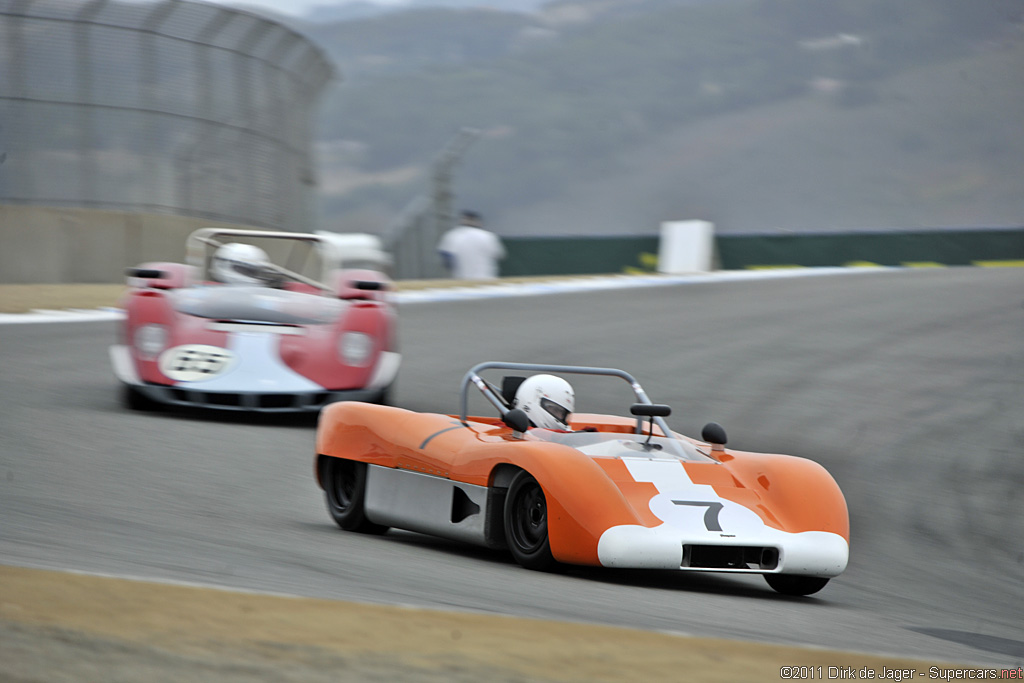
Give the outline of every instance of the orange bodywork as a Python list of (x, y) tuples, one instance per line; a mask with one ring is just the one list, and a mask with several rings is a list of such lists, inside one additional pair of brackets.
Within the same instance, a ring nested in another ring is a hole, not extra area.
[(793, 456), (735, 451), (726, 451), (720, 461), (726, 468), (706, 464), (688, 463), (684, 465), (694, 483), (711, 485), (720, 497), (736, 502), (758, 513), (767, 526), (794, 533), (806, 531), (825, 531), (837, 534), (849, 542), (849, 517), (843, 494), (829, 473), (819, 463)]
[[(470, 417), (465, 424), (451, 415), (417, 413), (397, 408), (354, 402), (342, 402), (326, 406), (321, 413), (316, 446), (318, 456), (337, 457), (444, 478), (481, 487), (494, 486), (497, 472), (509, 467), (526, 470), (540, 483), (546, 497), (551, 551), (556, 560), (572, 564), (598, 565), (598, 542), (605, 530), (625, 524), (653, 528), (663, 523), (651, 510), (650, 501), (658, 492), (653, 483), (636, 481), (621, 458), (591, 456), (569, 446), (539, 438), (533, 434), (517, 435), (497, 418)], [(801, 458), (734, 451), (719, 451), (712, 454), (714, 461), (682, 463), (693, 483), (711, 486), (720, 497), (737, 503), (758, 514), (766, 526), (788, 532), (829, 531), (850, 540), (847, 507), (839, 487), (821, 465)], [(634, 433), (636, 419), (590, 414), (573, 415), (573, 428), (593, 427), (601, 432)], [(707, 456), (709, 445), (691, 440)]]

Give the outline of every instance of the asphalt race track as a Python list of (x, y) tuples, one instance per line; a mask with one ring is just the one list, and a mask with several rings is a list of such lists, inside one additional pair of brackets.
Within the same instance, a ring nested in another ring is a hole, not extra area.
[[(654, 401), (673, 405), (672, 427), (693, 435), (710, 419), (725, 425), (733, 448), (804, 455), (825, 464), (843, 488), (850, 506), (853, 535), (850, 568), (817, 595), (801, 599), (777, 596), (760, 577), (575, 569), (548, 575), (521, 569), (506, 555), (399, 531), (375, 538), (341, 532), (330, 522), (312, 475), (314, 429), (311, 421), (249, 419), (190, 413), (130, 413), (120, 406), (106, 354), (116, 328), (114, 322), (0, 325), (0, 564), (148, 577), (328, 598), (609, 624), (699, 635), (1011, 667), (1024, 663), (1024, 269), (949, 268), (860, 272), (836, 276), (703, 284), (488, 300), (409, 304), (401, 307), (402, 368), (394, 403), (416, 411), (456, 412), (460, 377), (476, 361), (501, 360), (622, 367), (638, 378)], [(624, 413), (629, 393), (603, 392), (600, 384), (576, 383), (580, 411)]]

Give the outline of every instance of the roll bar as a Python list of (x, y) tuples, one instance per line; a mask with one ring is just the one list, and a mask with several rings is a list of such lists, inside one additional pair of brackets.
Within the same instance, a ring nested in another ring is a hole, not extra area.
[[(206, 250), (207, 246), (215, 248), (224, 244), (215, 237), (246, 237), (305, 241), (319, 245), (327, 243), (325, 238), (316, 234), (275, 231), (270, 231), (209, 227), (199, 229), (190, 234), (186, 242), (186, 263), (203, 272), (206, 262)], [(294, 280), (330, 293), (333, 289), (323, 282), (307, 277), (272, 263), (267, 265), (273, 270)]]
[[(470, 384), (475, 385), (489, 402), (498, 410), (503, 418), (509, 409), (493, 387), (480, 377), (479, 373), (485, 370), (498, 369), (531, 372), (549, 372), (617, 377), (627, 382), (633, 391), (637, 403), (652, 405), (651, 401), (637, 380), (627, 372), (618, 369), (582, 366), (535, 364), (490, 361), (475, 365), (467, 372), (462, 381), (460, 389), (460, 419), (464, 425), (468, 420), (468, 389)], [(662, 430), (666, 437), (672, 434), (663, 417), (654, 415), (653, 420)], [(641, 416), (637, 418), (636, 434), (642, 434), (644, 421)]]

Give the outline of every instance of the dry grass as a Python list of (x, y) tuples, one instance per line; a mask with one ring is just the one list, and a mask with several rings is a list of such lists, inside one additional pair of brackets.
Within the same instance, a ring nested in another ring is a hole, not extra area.
[(0, 657), (6, 653), (5, 664), (36, 680), (58, 680), (67, 671), (82, 673), (82, 650), (88, 651), (89, 667), (95, 672), (135, 674), (148, 680), (233, 680), (241, 665), (247, 680), (586, 681), (680, 680), (680, 671), (688, 681), (778, 681), (781, 667), (852, 667), (856, 672), (866, 666), (881, 674), (884, 668), (926, 671), (928, 664), (910, 659), (691, 637), (613, 627), (314, 599), (269, 596), (0, 566)]
[(116, 306), (126, 287), (122, 284), (2, 284), (0, 288), (0, 313), (22, 313), (37, 309), (93, 309)]

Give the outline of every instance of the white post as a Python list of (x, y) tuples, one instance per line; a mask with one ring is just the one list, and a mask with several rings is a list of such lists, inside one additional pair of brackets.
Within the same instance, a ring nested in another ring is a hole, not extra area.
[(713, 245), (714, 226), (711, 222), (700, 220), (690, 220), (688, 221), (667, 221), (662, 223), (661, 227), (658, 266), (658, 272), (668, 274), (677, 274), (695, 272), (707, 272), (713, 269)]

